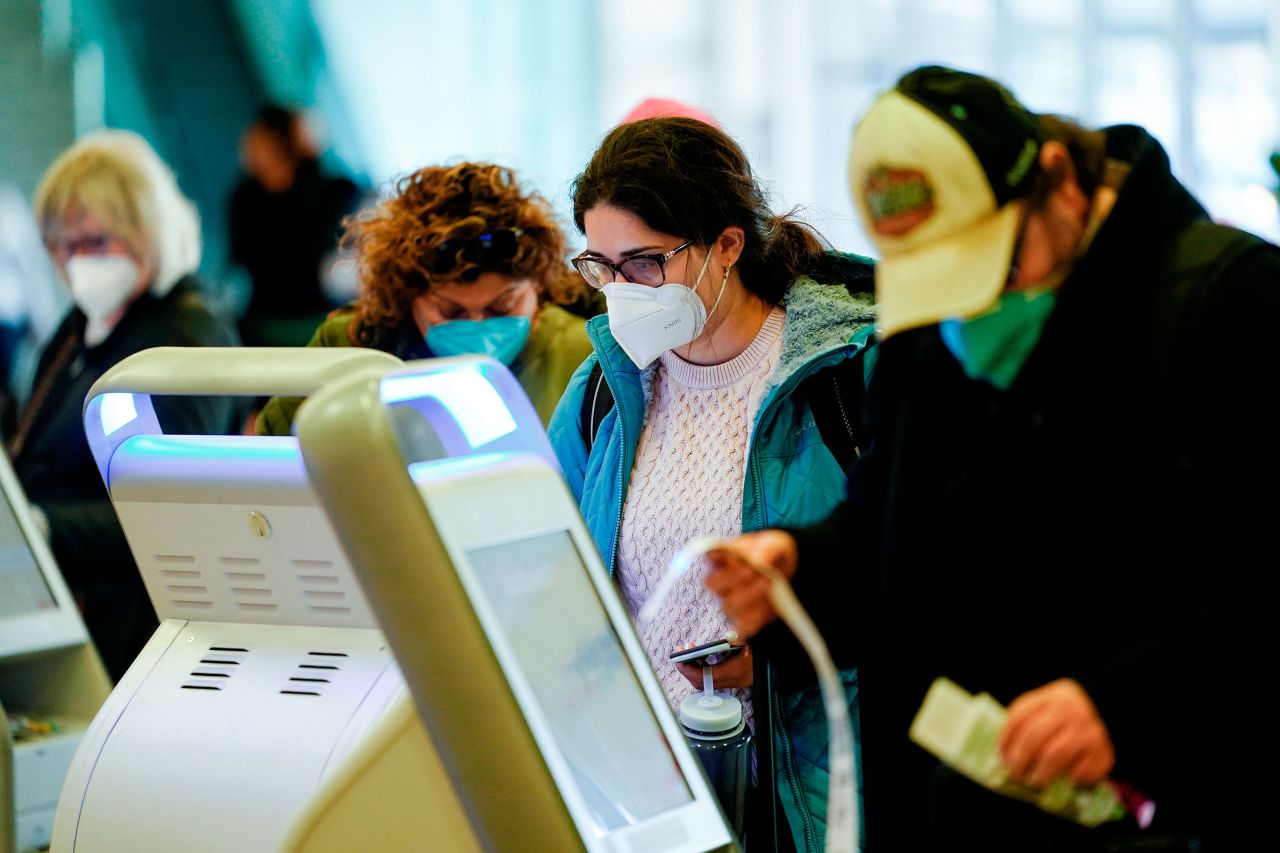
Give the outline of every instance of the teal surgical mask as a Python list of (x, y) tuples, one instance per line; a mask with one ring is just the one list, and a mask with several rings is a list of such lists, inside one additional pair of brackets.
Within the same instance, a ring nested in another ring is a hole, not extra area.
[(944, 320), (939, 327), (944, 343), (961, 364), (969, 378), (988, 382), (1001, 390), (1008, 390), (1040, 338), (1045, 324), (1056, 303), (1054, 290), (1037, 289), (1003, 294), (993, 308), (972, 318)]
[(525, 347), (531, 328), (531, 319), (526, 316), (504, 316), (477, 320), (452, 320), (431, 326), (427, 330), (425, 336), (426, 345), (434, 356), (443, 357), (467, 354), (477, 354), (489, 356), (509, 366)]

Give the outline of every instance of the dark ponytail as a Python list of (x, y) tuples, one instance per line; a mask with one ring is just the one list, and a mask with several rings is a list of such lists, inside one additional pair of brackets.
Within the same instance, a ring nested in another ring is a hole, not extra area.
[(723, 132), (701, 121), (678, 116), (639, 120), (613, 129), (605, 138), (572, 187), (575, 224), (583, 232), (585, 212), (599, 205), (608, 205), (635, 214), (651, 229), (708, 246), (729, 226), (741, 226), (745, 235), (745, 247), (736, 265), (745, 288), (771, 304), (779, 304), (794, 279), (820, 267), (826, 246), (816, 231), (790, 214), (775, 215), (769, 208), (742, 149)]

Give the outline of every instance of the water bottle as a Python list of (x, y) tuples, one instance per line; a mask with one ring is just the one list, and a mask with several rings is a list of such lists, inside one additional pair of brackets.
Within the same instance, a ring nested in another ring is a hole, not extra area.
[(743, 719), (741, 702), (735, 697), (715, 693), (712, 687), (709, 667), (704, 667), (704, 691), (684, 699), (680, 708), (679, 717), (692, 751), (697, 755), (726, 816), (738, 837), (742, 837), (750, 773), (750, 747), (751, 735)]

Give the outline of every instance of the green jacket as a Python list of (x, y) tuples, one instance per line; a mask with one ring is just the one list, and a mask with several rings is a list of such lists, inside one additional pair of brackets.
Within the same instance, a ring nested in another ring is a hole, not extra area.
[[(549, 423), (554, 409), (575, 369), (592, 350), (585, 335), (585, 319), (549, 302), (543, 306), (524, 349), (509, 367), (528, 396), (544, 425)], [(308, 346), (329, 347), (365, 346), (393, 354), (406, 361), (431, 357), (422, 335), (411, 317), (390, 331), (360, 325), (354, 313), (345, 310), (331, 315), (316, 331)], [(302, 398), (278, 397), (270, 400), (257, 419), (257, 433), (267, 435), (289, 435)]]

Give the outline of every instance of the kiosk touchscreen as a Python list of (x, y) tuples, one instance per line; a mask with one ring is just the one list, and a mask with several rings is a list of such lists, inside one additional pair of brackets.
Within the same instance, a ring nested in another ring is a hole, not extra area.
[(30, 516), (25, 497), (7, 459), (0, 459), (0, 657), (12, 657), (31, 652), (66, 646), (85, 641), (86, 633), (72, 599), (55, 568), (42, 534), (37, 531)]
[(75, 604), (30, 513), (26, 498), (6, 458), (0, 453), (0, 707), (9, 719), (0, 742), (0, 853), (43, 848), (49, 844), (59, 790), (78, 743), (91, 717), (110, 690), (109, 682), (80, 619)]
[[(517, 398), (510, 374), (488, 359), (452, 359), (412, 364), (383, 378), (332, 384), (318, 393), (298, 422), (299, 439), (312, 479), (393, 650), (419, 711), (486, 848), (502, 850), (695, 851), (731, 849), (735, 841), (676, 721), (541, 433), (521, 449), (508, 444), (523, 419), (495, 409), (488, 415), (468, 401)], [(416, 462), (412, 447), (469, 442), (471, 456)], [(466, 388), (465, 393), (432, 395), (431, 388)]]

